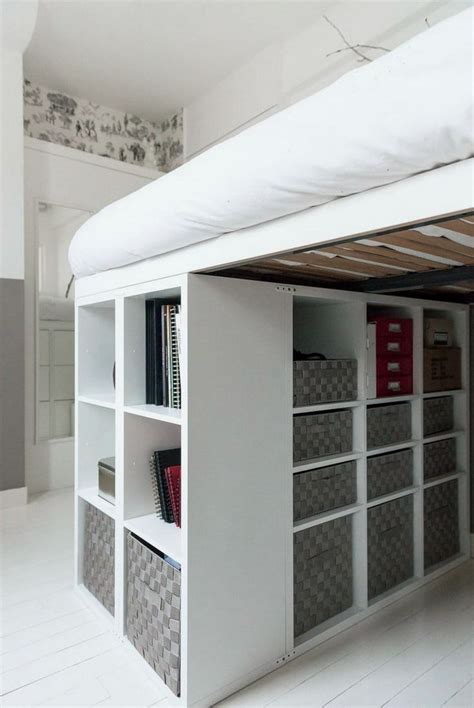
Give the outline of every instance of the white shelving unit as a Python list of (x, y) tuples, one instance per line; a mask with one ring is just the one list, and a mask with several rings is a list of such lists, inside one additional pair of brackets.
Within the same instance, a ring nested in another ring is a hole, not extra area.
[[(82, 585), (83, 507), (86, 501), (115, 519), (115, 632), (126, 635), (126, 535), (129, 531), (182, 565), (181, 647), (181, 705), (208, 706), (375, 611), (468, 557), (468, 369), (467, 308), (461, 305), (354, 293), (196, 275), (184, 275), (77, 298), (76, 380), (76, 584)], [(293, 533), (344, 516), (353, 519), (353, 607), (294, 640), (293, 630)], [(406, 495), (413, 495), (415, 570), (412, 580), (369, 602), (367, 586), (367, 509)], [(369, 308), (385, 309), (414, 320), (414, 395), (374, 400), (366, 400), (367, 354), (365, 328)], [(145, 300), (154, 297), (180, 299), (182, 310), (182, 411), (145, 404)], [(295, 409), (292, 402), (292, 348), (323, 352), (333, 358), (356, 358), (358, 366), (358, 393), (356, 401)], [(294, 524), (292, 504), (293, 473), (351, 460), (356, 462), (357, 502)], [(458, 480), (461, 554), (425, 574), (423, 558), (423, 489), (453, 478)], [(456, 344), (463, 348), (462, 390), (423, 395), (422, 384), (423, 315), (435, 313), (455, 321)], [(293, 414), (329, 411), (342, 407), (353, 413), (353, 450), (348, 453), (293, 465), (292, 426)], [(423, 479), (423, 443), (445, 436), (423, 437), (423, 399), (440, 395), (453, 395), (456, 431), (445, 434), (457, 438), (457, 472), (425, 483)], [(152, 450), (180, 446), (182, 450), (182, 529), (155, 517), (148, 461)], [(368, 501), (366, 479), (367, 456), (408, 448), (414, 451), (414, 478), (411, 487)], [(412, 441), (368, 451), (366, 443), (366, 406), (408, 400), (412, 413)], [(116, 506), (97, 496), (97, 460), (116, 454)], [(115, 389), (112, 373), (115, 363)]]

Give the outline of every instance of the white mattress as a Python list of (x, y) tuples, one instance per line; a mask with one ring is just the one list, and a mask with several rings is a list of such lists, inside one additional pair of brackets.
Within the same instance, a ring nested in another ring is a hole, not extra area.
[(327, 88), (214, 147), (171, 173), (103, 209), (80, 228), (72, 242), (69, 255), (72, 271), (79, 277), (128, 264), (328, 202), (337, 198), (403, 179), (417, 173), (473, 156), (473, 141), (472, 32), (474, 12), (471, 8), (424, 32), (389, 54), (344, 76)]

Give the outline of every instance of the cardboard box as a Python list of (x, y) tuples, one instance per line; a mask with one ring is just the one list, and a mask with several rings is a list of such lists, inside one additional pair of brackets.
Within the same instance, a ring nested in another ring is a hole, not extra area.
[(442, 318), (426, 318), (424, 321), (424, 346), (428, 348), (439, 347), (453, 347), (453, 324), (450, 320)]
[(456, 389), (461, 388), (461, 350), (458, 348), (424, 348), (424, 393)]

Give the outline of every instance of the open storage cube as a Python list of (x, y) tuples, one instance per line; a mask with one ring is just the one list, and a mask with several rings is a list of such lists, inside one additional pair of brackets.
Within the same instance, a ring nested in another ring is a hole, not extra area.
[(162, 557), (159, 552), (129, 532), (127, 538), (127, 561), (128, 569), (126, 619), (126, 630), (128, 638), (143, 657), (175, 695), (180, 695), (181, 612), (181, 570)]
[(114, 616), (115, 602), (115, 520), (91, 504), (84, 502), (84, 508), (83, 565), (82, 573), (83, 584), (110, 613)]
[(413, 450), (407, 449), (375, 456), (367, 458), (367, 498), (370, 500), (402, 489), (413, 485)]
[(454, 479), (447, 482), (428, 488), (424, 490), (424, 561), (425, 569), (449, 559), (459, 553), (460, 549), (458, 505), (458, 480)]
[(442, 396), (444, 397), (428, 398), (423, 401), (423, 431), (425, 436), (448, 432), (453, 429), (454, 421), (454, 402), (452, 396)]
[(293, 458), (295, 463), (316, 458), (353, 451), (353, 412), (349, 409), (340, 410), (304, 415), (294, 415), (293, 420)]
[(426, 481), (437, 477), (455, 473), (457, 466), (456, 438), (448, 438), (423, 445), (423, 460), (424, 480)]
[(294, 522), (299, 521), (329, 510), (355, 503), (357, 499), (356, 466), (355, 460), (345, 463), (297, 473), (293, 475), (293, 512)]
[(323, 622), (351, 607), (353, 602), (352, 582), (353, 578), (352, 561), (352, 517), (346, 516), (294, 533), (294, 635), (297, 637), (312, 629)]
[(411, 406), (409, 402), (403, 402), (386, 405), (375, 405), (367, 408), (367, 445), (368, 449), (372, 449), (409, 441), (412, 435), (411, 418)]
[(111, 403), (115, 402), (115, 302), (110, 300), (90, 305), (83, 305), (78, 308), (78, 391), (79, 396)]
[(413, 576), (414, 568), (413, 508), (413, 501), (412, 494), (404, 497), (369, 508), (367, 514), (368, 585), (368, 596), (370, 600), (404, 582)]

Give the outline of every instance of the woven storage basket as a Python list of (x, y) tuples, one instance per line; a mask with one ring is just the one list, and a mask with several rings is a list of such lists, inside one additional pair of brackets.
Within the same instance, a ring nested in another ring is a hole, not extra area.
[(356, 400), (357, 396), (357, 360), (305, 360), (303, 361), (295, 361), (293, 365), (293, 395), (295, 407), (312, 405), (320, 403)]
[(427, 488), (424, 492), (424, 565), (425, 569), (452, 557), (460, 552), (458, 509), (458, 481), (455, 479), (438, 485)]
[(367, 527), (368, 539), (368, 595), (371, 599), (393, 588), (413, 576), (414, 560), (413, 537), (413, 503), (412, 494), (399, 499), (383, 504), (368, 509)]
[(409, 486), (413, 485), (413, 451), (410, 449), (387, 454), (367, 458), (367, 493), (368, 499), (373, 499), (380, 496), (391, 493)]
[(456, 470), (456, 442), (454, 438), (447, 439), (425, 444), (423, 449), (424, 457), (424, 479), (427, 480), (443, 475), (450, 474)]
[(297, 637), (352, 606), (352, 520), (349, 515), (320, 525), (314, 526), (294, 534), (294, 635)]
[(325, 511), (354, 503), (357, 499), (356, 478), (356, 462), (351, 462), (299, 473), (293, 475), (293, 499), (294, 521), (298, 521), (315, 515)]
[(411, 439), (411, 407), (409, 402), (396, 404), (372, 406), (367, 409), (367, 445), (369, 449), (407, 441)]
[(453, 426), (453, 396), (446, 396), (444, 397), (425, 399), (423, 405), (423, 410), (424, 420), (423, 427), (425, 436), (452, 430)]
[(115, 523), (113, 519), (95, 507), (85, 502), (84, 540), (83, 559), (83, 584), (102, 604), (113, 616), (114, 613), (115, 583)]
[(295, 463), (319, 457), (352, 451), (352, 410), (340, 410), (322, 413), (305, 415), (297, 415), (293, 417), (293, 457)]
[(127, 598), (127, 636), (135, 647), (175, 695), (180, 694), (180, 641), (181, 572), (168, 563), (129, 532), (127, 542), (128, 575)]

